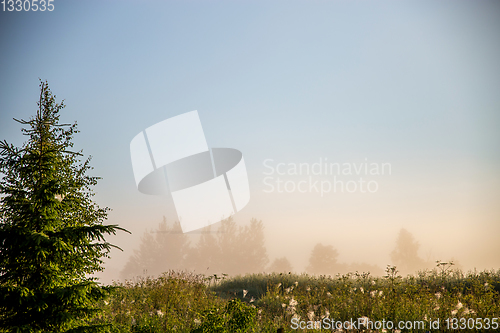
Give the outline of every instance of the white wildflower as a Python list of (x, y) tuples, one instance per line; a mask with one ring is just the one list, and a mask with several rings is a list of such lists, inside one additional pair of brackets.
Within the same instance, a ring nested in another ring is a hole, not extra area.
[(442, 293), (439, 292), (435, 293), (436, 298), (438, 298), (438, 300), (441, 296), (441, 294)]
[(255, 301), (254, 297), (251, 297), (250, 303), (254, 302)]
[(291, 306), (295, 306), (298, 305), (298, 302), (292, 297), (289, 302), (290, 307)]
[(198, 325), (201, 324), (201, 320), (200, 320), (196, 318), (195, 317), (194, 322), (197, 326)]
[(314, 321), (315, 317), (315, 315), (314, 311), (309, 311), (307, 314), (308, 317), (310, 321)]
[(285, 291), (287, 293), (289, 293), (291, 290), (290, 286), (289, 288), (286, 288)]
[(245, 298), (248, 292), (248, 290), (244, 290), (243, 288), (243, 298)]
[(295, 281), (294, 283), (297, 288), (298, 285), (298, 281)]
[(383, 291), (381, 291), (383, 290), (379, 291), (379, 296), (382, 296), (383, 295)]
[(281, 304), (282, 308), (285, 308), (287, 305), (283, 303)]
[(364, 292), (364, 288), (362, 287), (360, 287), (360, 290), (363, 294)]
[(457, 304), (456, 308), (459, 309), (461, 309), (463, 306), (463, 304), (459, 301)]
[(456, 315), (458, 312), (458, 310), (455, 310), (451, 311), (452, 316), (453, 315)]

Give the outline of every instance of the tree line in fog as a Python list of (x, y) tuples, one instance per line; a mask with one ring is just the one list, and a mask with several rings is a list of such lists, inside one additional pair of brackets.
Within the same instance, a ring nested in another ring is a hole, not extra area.
[[(232, 218), (222, 220), (217, 230), (213, 230), (209, 227), (202, 229), (197, 240), (192, 243), (187, 235), (183, 233), (179, 222), (168, 224), (165, 217), (156, 230), (145, 232), (141, 239), (139, 247), (129, 259), (121, 273), (122, 278), (129, 279), (139, 276), (156, 276), (168, 270), (187, 270), (209, 275), (216, 274), (227, 274), (231, 276), (250, 273), (270, 272), (282, 272), (287, 273), (296, 271), (290, 262), (286, 257), (277, 258), (270, 263), (265, 244), (263, 221), (252, 219), (248, 225), (238, 226)], [(384, 269), (378, 266), (365, 263), (338, 263), (339, 252), (331, 245), (324, 245), (318, 242), (312, 250), (306, 270), (308, 274), (323, 275), (329, 275), (344, 274), (350, 272), (369, 272), (373, 275), (384, 275)], [(419, 245), (411, 233), (404, 229), (401, 229), (396, 240), (394, 249), (391, 253), (392, 264), (396, 265), (399, 271), (406, 274), (432, 267), (432, 263), (419, 257), (418, 253)]]

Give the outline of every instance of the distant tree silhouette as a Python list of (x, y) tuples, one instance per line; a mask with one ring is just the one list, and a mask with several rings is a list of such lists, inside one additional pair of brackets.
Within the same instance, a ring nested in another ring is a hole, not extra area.
[(158, 253), (154, 239), (154, 237), (150, 233), (146, 232), (141, 238), (141, 242), (140, 246), (138, 250), (134, 250), (134, 254), (131, 256), (123, 269), (120, 274), (122, 278), (126, 279), (130, 279), (139, 276), (146, 275), (149, 273), (153, 274), (153, 269), (156, 255)]
[(362, 273), (369, 273), (374, 276), (382, 276), (384, 272), (380, 267), (363, 262), (359, 263), (358, 262), (350, 263), (339, 263), (337, 260), (339, 253), (332, 245), (324, 245), (319, 243), (316, 244), (311, 253), (308, 266), (306, 267), (306, 271), (311, 274), (320, 275), (331, 275), (353, 273), (357, 272)]
[(217, 258), (219, 262), (218, 269), (219, 267), (221, 273), (225, 273), (231, 275), (239, 274), (241, 270), (243, 255), (240, 247), (244, 245), (240, 243), (239, 231), (235, 222), (231, 217), (222, 221), (217, 232), (217, 243), (219, 247), (219, 258)]
[(262, 222), (252, 218), (249, 225), (242, 228), (239, 234), (239, 253), (241, 257), (239, 261), (240, 265), (239, 273), (263, 272), (269, 261), (265, 245), (264, 230)]
[(293, 271), (293, 267), (289, 261), (286, 257), (282, 257), (274, 260), (267, 270), (269, 272), (274, 272), (281, 273), (285, 272), (285, 273)]
[(424, 269), (426, 265), (425, 261), (418, 256), (418, 250), (420, 246), (418, 242), (414, 238), (412, 234), (408, 231), (402, 227), (397, 237), (395, 249), (391, 253), (391, 259), (393, 264), (397, 267), (400, 272), (406, 274), (413, 273), (418, 270)]
[(221, 254), (220, 248), (215, 235), (211, 232), (212, 227), (208, 226), (201, 231), (200, 237), (195, 247), (190, 248), (187, 258), (186, 265), (187, 269), (193, 270), (199, 273), (210, 273), (214, 272), (221, 273), (222, 265), (220, 258)]
[(167, 224), (166, 218), (164, 216), (163, 222), (160, 224), (155, 236), (156, 243), (158, 244), (159, 254), (161, 256), (160, 263), (164, 263), (165, 267), (163, 271), (170, 269), (177, 270), (182, 269), (185, 265), (185, 261), (190, 244), (187, 235), (183, 234), (179, 221), (174, 222), (170, 227)]
[(175, 222), (170, 226), (168, 225), (165, 216), (159, 225), (158, 229), (153, 232), (145, 232), (141, 240), (139, 250), (134, 250), (134, 255), (131, 256), (121, 273), (123, 278), (132, 278), (136, 276), (148, 275), (155, 276), (169, 270), (179, 270), (184, 268), (186, 257), (189, 251), (189, 241), (186, 235), (183, 234), (179, 222)]
[(165, 219), (154, 232), (146, 232), (141, 239), (141, 243), (139, 247), (130, 258), (121, 273), (122, 278), (131, 278), (135, 276), (146, 275), (154, 276), (171, 269), (176, 270), (193, 270), (198, 273), (207, 274), (225, 274), (233, 275), (263, 271), (268, 263), (267, 251), (265, 247), (263, 225), (261, 221), (252, 219), (249, 225), (238, 227), (231, 217), (221, 222), (216, 232), (211, 232), (211, 227), (203, 228), (195, 246), (191, 246), (187, 235), (182, 233), (180, 224), (176, 222), (172, 226), (168, 226)]
[(338, 273), (339, 267), (337, 263), (338, 251), (330, 245), (323, 245), (319, 242), (313, 249), (309, 260), (309, 264), (306, 269), (309, 273), (318, 275), (323, 274), (328, 274), (332, 275)]
[(208, 228), (202, 233), (198, 242), (195, 248), (191, 249), (188, 259), (188, 266), (198, 272), (211, 274), (215, 273), (219, 274), (224, 273), (232, 275), (263, 271), (268, 262), (267, 252), (264, 241), (263, 222), (253, 219), (248, 226), (238, 227), (231, 217), (222, 221), (215, 235), (210, 232), (210, 228)]

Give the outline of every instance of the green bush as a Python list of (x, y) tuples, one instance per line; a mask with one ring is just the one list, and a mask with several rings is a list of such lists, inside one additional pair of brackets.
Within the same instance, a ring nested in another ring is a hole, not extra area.
[(244, 303), (237, 299), (232, 299), (226, 303), (226, 305), (222, 308), (214, 307), (203, 312), (202, 315), (201, 325), (191, 332), (204, 333), (216, 332), (220, 333), (245, 332), (252, 330), (257, 312), (255, 308)]

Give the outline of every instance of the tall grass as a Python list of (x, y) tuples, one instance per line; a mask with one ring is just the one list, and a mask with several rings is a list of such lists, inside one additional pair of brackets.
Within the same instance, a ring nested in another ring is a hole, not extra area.
[(500, 271), (464, 272), (439, 264), (437, 269), (403, 277), (399, 275), (395, 267), (388, 266), (385, 277), (376, 277), (363, 273), (354, 273), (335, 276), (314, 276), (290, 274), (254, 274), (229, 278), (225, 277), (196, 275), (184, 272), (168, 272), (156, 279), (145, 278), (116, 285), (119, 289), (101, 305), (104, 312), (99, 321), (111, 323), (111, 332), (276, 332), (278, 328), (284, 328), (284, 332), (292, 332), (291, 320), (317, 321), (327, 318), (343, 321), (364, 317), (372, 321), (427, 321), (440, 318), (441, 326), (436, 331), (428, 328), (424, 331), (447, 332), (443, 321), (447, 318), (500, 318)]

